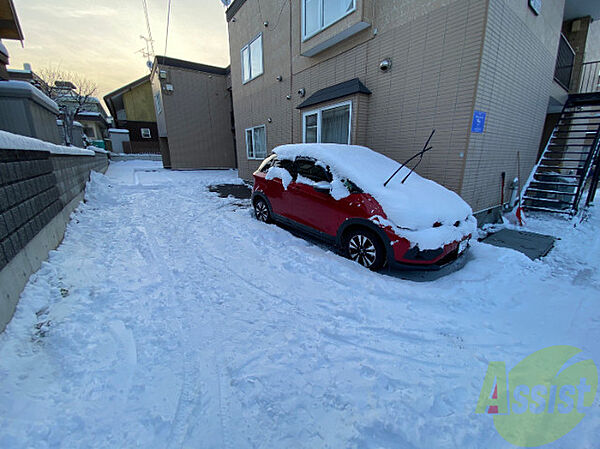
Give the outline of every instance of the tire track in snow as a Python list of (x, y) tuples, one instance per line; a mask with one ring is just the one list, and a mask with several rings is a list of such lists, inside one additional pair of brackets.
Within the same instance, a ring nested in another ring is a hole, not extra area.
[[(200, 419), (202, 415), (210, 417), (213, 415), (205, 410), (210, 406), (211, 399), (217, 403), (219, 420), (218, 428), (208, 422), (202, 422), (202, 438), (205, 442), (219, 440), (219, 447), (226, 447), (224, 440), (225, 436), (221, 396), (221, 378), (218, 360), (213, 348), (219, 346), (219, 338), (215, 334), (213, 313), (209, 310), (208, 317), (202, 325), (193, 322), (190, 329), (187, 322), (183, 327), (179, 327), (179, 340), (185, 348), (182, 355), (183, 367), (183, 381), (178, 397), (175, 415), (171, 427), (168, 448), (172, 449), (184, 447), (187, 434), (193, 425), (192, 418)], [(165, 267), (169, 283), (174, 288), (181, 280), (175, 276), (166, 256), (162, 251), (155, 237), (150, 233), (146, 227), (138, 227), (146, 242), (144, 252), (159, 265)], [(197, 284), (195, 276), (185, 275), (186, 280), (192, 285)], [(211, 373), (206, 382), (202, 382), (202, 375), (207, 378), (206, 373)], [(214, 301), (210, 300), (210, 306), (214, 305)], [(204, 363), (208, 359), (211, 363)], [(216, 391), (216, 398), (212, 397)], [(200, 350), (199, 345), (205, 348)]]

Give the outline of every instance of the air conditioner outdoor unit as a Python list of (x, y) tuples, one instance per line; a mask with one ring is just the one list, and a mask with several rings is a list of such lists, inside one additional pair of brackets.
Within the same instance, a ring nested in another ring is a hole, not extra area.
[(164, 70), (160, 70), (159, 75), (160, 78), (162, 79), (166, 79), (167, 77), (167, 72)]

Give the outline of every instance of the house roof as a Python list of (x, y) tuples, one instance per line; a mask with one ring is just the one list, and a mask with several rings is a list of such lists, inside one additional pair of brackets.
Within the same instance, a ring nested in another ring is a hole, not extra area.
[(15, 8), (12, 0), (0, 0), (0, 38), (5, 39), (19, 40), (23, 42), (24, 38)]
[(233, 17), (236, 14), (246, 1), (247, 0), (234, 0), (226, 11), (226, 20), (229, 22)]
[(298, 106), (297, 109), (302, 109), (317, 104), (351, 95), (359, 93), (370, 95), (371, 91), (357, 78), (356, 78), (319, 90), (313, 94)]
[(103, 97), (104, 101), (108, 108), (111, 115), (116, 117), (116, 109), (113, 101), (119, 96), (147, 82), (150, 82), (150, 75), (146, 75), (130, 83), (107, 94)]
[(116, 96), (124, 93), (140, 85), (150, 81), (150, 75), (146, 75), (132, 82), (115, 90), (105, 95), (104, 99), (106, 103), (108, 97)]
[(192, 70), (200, 71), (213, 74), (223, 75), (227, 75), (230, 71), (230, 67), (225, 68), (207, 65), (199, 63), (162, 56), (156, 56), (155, 60), (158, 65), (162, 65), (167, 66)]

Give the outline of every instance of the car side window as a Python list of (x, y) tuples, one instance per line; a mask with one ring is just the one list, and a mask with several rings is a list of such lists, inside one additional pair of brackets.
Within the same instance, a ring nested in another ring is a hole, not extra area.
[(296, 173), (293, 161), (289, 160), (281, 160), (277, 159), (273, 161), (273, 166), (282, 168), (288, 171), (292, 177), (292, 178), (296, 179)]
[(296, 170), (298, 174), (311, 180), (315, 182), (321, 182), (323, 181), (328, 182), (332, 182), (332, 175), (327, 169), (320, 165), (317, 165), (314, 160), (306, 159), (302, 159), (298, 158), (300, 159), (296, 159)]

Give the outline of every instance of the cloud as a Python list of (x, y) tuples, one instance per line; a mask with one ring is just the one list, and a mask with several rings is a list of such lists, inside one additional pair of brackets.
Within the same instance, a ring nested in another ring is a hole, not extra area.
[[(24, 62), (31, 63), (34, 70), (59, 64), (65, 70), (81, 73), (98, 84), (100, 97), (148, 73), (144, 57), (137, 51), (146, 45), (139, 35), (147, 35), (146, 25), (141, 0), (126, 0), (119, 2), (110, 2), (114, 7), (92, 5), (99, 2), (86, 2), (79, 0), (62, 0), (58, 3), (45, 0), (15, 0), (15, 5), (25, 36), (25, 48), (15, 41), (4, 41), (10, 52), (10, 68), (21, 68)], [(224, 67), (229, 64), (229, 55), (227, 26), (222, 5), (218, 0), (177, 0), (172, 2), (172, 10), (168, 49), (168, 56)], [(166, 28), (166, 0), (147, 0), (156, 54), (163, 54)]]

